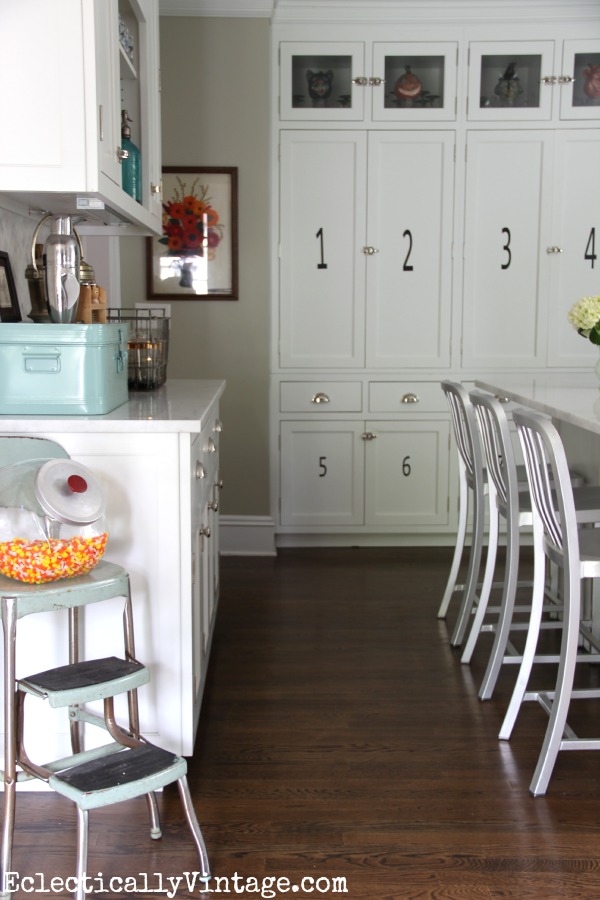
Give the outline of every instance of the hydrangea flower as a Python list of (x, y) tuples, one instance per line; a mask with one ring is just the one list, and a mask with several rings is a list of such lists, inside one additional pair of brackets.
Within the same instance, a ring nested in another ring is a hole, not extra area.
[(582, 298), (573, 305), (568, 314), (568, 318), (570, 322), (580, 335), (588, 339), (595, 344), (600, 344), (600, 296), (587, 296)]

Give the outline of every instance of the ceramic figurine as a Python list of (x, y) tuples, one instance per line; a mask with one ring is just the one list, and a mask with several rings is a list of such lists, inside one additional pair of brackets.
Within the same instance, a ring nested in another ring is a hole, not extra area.
[(499, 79), (494, 89), (495, 94), (499, 97), (502, 102), (507, 105), (512, 105), (523, 91), (519, 78), (515, 73), (515, 63), (511, 62), (503, 74)]
[(308, 92), (310, 97), (313, 101), (322, 102), (329, 98), (331, 94), (333, 85), (333, 71), (329, 70), (325, 72), (308, 70), (306, 76), (308, 87)]
[(399, 100), (404, 101), (412, 101), (417, 99), (421, 94), (423, 89), (420, 81), (417, 77), (411, 70), (411, 66), (407, 64), (405, 74), (398, 78), (394, 86), (394, 92)]
[(600, 65), (589, 65), (584, 69), (583, 74), (585, 81), (583, 88), (586, 95), (593, 100), (600, 98)]

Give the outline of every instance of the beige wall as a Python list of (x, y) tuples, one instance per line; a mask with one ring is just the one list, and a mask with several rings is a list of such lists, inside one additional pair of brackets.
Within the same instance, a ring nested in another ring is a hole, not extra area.
[[(224, 424), (221, 473), (226, 487), (221, 495), (221, 510), (225, 515), (260, 516), (270, 515), (268, 463), (269, 273), (268, 216), (269, 197), (269, 19), (161, 17), (162, 147), (164, 165), (238, 166), (239, 276), (239, 301), (172, 301), (171, 339), (168, 378), (223, 378), (228, 381), (220, 415)], [(138, 238), (121, 239), (122, 306), (145, 300), (145, 242)]]

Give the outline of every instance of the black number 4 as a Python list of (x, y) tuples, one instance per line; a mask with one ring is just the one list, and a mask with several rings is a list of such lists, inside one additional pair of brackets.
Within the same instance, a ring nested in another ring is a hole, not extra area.
[(596, 228), (592, 227), (590, 233), (584, 256), (585, 260), (590, 260), (592, 269), (594, 268), (597, 257), (595, 250), (595, 229)]

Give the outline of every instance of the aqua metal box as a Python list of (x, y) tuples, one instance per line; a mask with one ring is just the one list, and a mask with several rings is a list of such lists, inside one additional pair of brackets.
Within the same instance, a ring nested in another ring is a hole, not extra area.
[(109, 412), (128, 401), (128, 355), (127, 350), (128, 324), (54, 324), (2, 323), (0, 327), (0, 414), (29, 415), (97, 415)]

